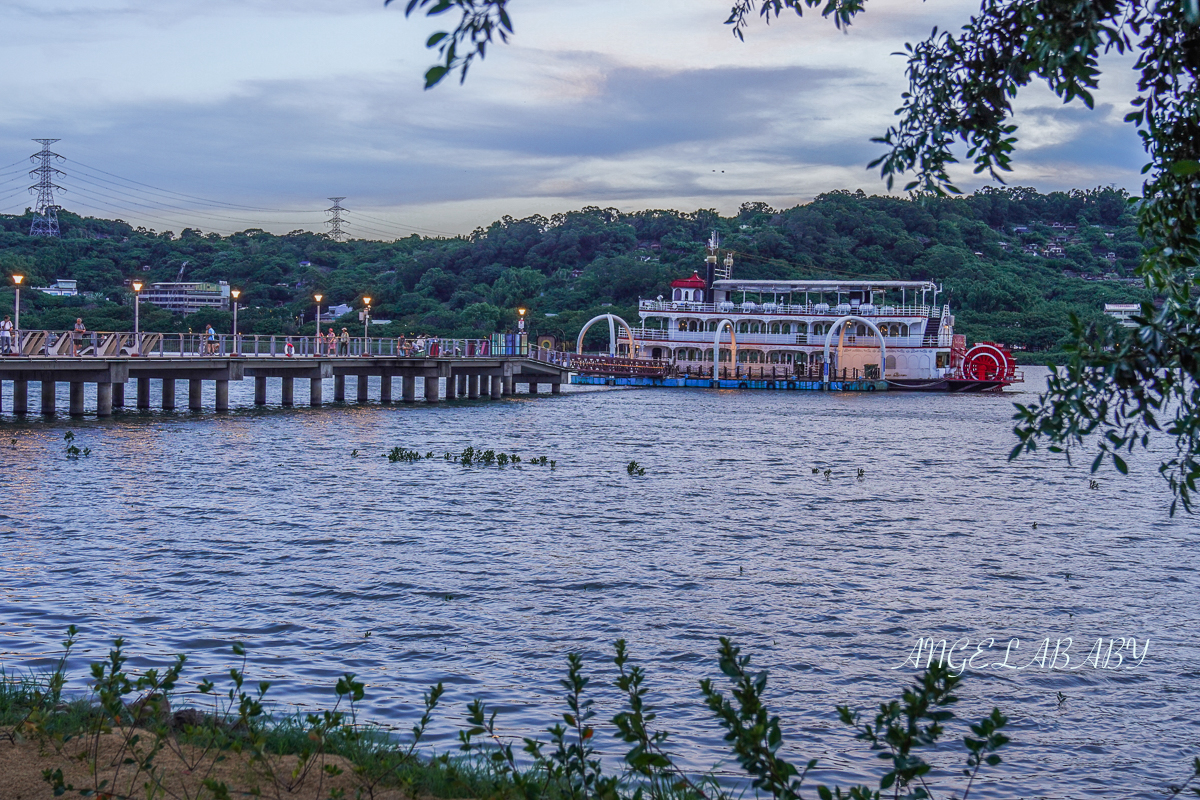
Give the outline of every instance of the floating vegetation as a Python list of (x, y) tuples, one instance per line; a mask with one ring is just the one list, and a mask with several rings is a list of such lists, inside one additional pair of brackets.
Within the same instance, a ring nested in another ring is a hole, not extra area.
[(1097, 480), (1093, 479), (1089, 481), (1089, 488), (1094, 490), (1099, 488), (1100, 484)]
[(644, 476), (646, 471), (645, 468), (635, 461), (630, 461), (626, 467), (627, 473), (631, 476)]
[(358, 449), (354, 449), (353, 451), (352, 449), (351, 457), (356, 457), (360, 454)]
[(1056, 695), (1057, 702), (1060, 707), (1065, 703), (1068, 698), (1060, 690)]
[(861, 468), (857, 468), (857, 478), (861, 480), (865, 478), (865, 469)]
[[(447, 451), (443, 453), (443, 461), (460, 464), (465, 467), (476, 466), (493, 466), (504, 467), (522, 463), (522, 457), (515, 453), (507, 453), (490, 449), (486, 450), (468, 446), (457, 455)], [(418, 450), (408, 450), (402, 447), (394, 447), (387, 453), (383, 454), (391, 463), (404, 462), (410, 463), (434, 458), (434, 451), (429, 451), (423, 457)], [(540, 466), (549, 466), (552, 471), (556, 468), (557, 461), (544, 456), (531, 458), (528, 463)]]
[(75, 435), (72, 431), (67, 431), (62, 439), (67, 442), (66, 455), (67, 459), (77, 459), (81, 456), (89, 456), (91, 452), (89, 447), (81, 449), (74, 444)]

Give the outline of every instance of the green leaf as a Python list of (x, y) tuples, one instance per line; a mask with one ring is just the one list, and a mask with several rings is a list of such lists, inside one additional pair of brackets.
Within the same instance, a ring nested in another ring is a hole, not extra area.
[(449, 71), (447, 67), (439, 65), (430, 68), (425, 75), (425, 89), (431, 88), (441, 81)]
[(1126, 462), (1117, 454), (1113, 452), (1112, 457), (1115, 468), (1123, 475), (1128, 475), (1128, 468)]
[(440, 31), (435, 33), (428, 38), (426, 45), (427, 48), (433, 48), (450, 34), (444, 31)]
[(1184, 160), (1172, 163), (1169, 169), (1172, 174), (1179, 177), (1186, 177), (1200, 172), (1200, 162), (1192, 160)]

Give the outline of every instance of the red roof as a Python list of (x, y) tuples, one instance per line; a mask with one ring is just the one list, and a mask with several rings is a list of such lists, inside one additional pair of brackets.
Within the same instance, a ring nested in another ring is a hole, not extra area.
[(706, 288), (706, 282), (698, 276), (698, 272), (694, 272), (691, 278), (675, 280), (670, 284), (671, 288), (695, 288), (702, 289)]

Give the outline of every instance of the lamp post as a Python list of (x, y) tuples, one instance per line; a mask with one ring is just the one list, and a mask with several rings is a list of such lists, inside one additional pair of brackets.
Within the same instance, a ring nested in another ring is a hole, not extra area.
[(323, 298), (323, 294), (314, 294), (314, 298), (316, 302), (316, 337), (314, 340), (314, 356), (320, 356), (321, 328), (321, 302)]
[(16, 332), (20, 330), (20, 282), (24, 281), (25, 275), (13, 275), (12, 282), (17, 284), (17, 299), (13, 303), (13, 317), (17, 319), (12, 324), (14, 333), (17, 333), (17, 349), (20, 350), (20, 335)]
[(233, 325), (232, 329), (233, 341), (233, 355), (240, 355), (238, 344), (237, 324), (238, 314), (238, 301), (241, 291), (237, 289), (233, 289), (230, 293), (233, 303)]
[(143, 282), (135, 280), (131, 283), (131, 287), (135, 294), (135, 312), (134, 349), (133, 356), (140, 356), (140, 292), (143, 287)]
[(371, 298), (368, 296), (364, 296), (363, 300), (365, 304), (364, 317), (364, 351), (362, 355), (369, 355), (369, 336), (370, 308)]
[(519, 318), (518, 325), (518, 334), (516, 344), (516, 355), (521, 355), (524, 348), (522, 347), (525, 336), (525, 319), (526, 309), (522, 307), (518, 309)]

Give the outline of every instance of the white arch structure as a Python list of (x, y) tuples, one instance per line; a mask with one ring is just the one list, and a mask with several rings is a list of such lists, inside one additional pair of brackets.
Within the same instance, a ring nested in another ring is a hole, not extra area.
[(884, 378), (886, 363), (886, 342), (880, 330), (875, 323), (863, 317), (854, 315), (847, 315), (836, 320), (829, 329), (826, 336), (824, 347), (824, 365), (823, 370), (826, 383), (830, 378), (829, 370), (830, 356), (830, 347), (834, 333), (842, 329), (845, 323), (853, 321), (864, 323), (874, 332), (880, 343), (880, 379)]
[(616, 325), (620, 325), (628, 335), (630, 357), (636, 357), (634, 334), (630, 325), (622, 317), (609, 313), (594, 317), (583, 326), (579, 334), (577, 342), (577, 354), (583, 354), (583, 345), (585, 335), (592, 325), (601, 320), (607, 320), (610, 334), (610, 356), (616, 357), (617, 353), (617, 340)]
[(723, 319), (718, 324), (714, 335), (713, 362), (712, 380), (718, 379), (719, 356), (721, 340), (721, 334), (727, 325), (730, 331), (731, 343), (731, 361), (736, 371), (737, 357), (737, 351), (735, 325), (731, 319)]

